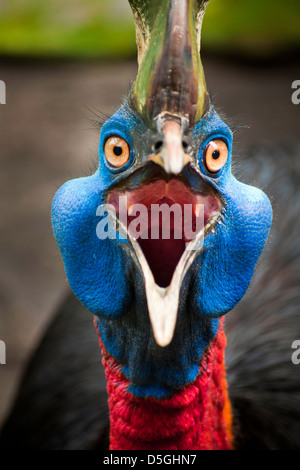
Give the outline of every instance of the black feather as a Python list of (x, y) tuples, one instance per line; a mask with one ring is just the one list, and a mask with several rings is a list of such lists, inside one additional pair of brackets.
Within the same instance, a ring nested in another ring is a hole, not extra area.
[(47, 332), (28, 367), (21, 385), (19, 394), (11, 414), (3, 429), (0, 439), (0, 449), (41, 450), (108, 449), (108, 410), (105, 373), (101, 363), (101, 355), (96, 332), (93, 326), (93, 316), (80, 303), (72, 293), (64, 303)]
[(300, 339), (300, 245), (299, 241), (300, 225), (300, 167), (299, 148), (290, 144), (278, 146), (274, 149), (256, 148), (249, 153), (247, 160), (247, 180), (264, 189), (273, 202), (274, 221), (268, 245), (257, 269), (251, 287), (243, 301), (228, 315), (226, 325), (228, 342), (226, 357), (230, 395), (234, 410), (237, 438), (237, 447), (243, 449), (300, 449), (300, 367), (293, 364), (291, 358), (293, 352), (291, 345), (295, 339)]

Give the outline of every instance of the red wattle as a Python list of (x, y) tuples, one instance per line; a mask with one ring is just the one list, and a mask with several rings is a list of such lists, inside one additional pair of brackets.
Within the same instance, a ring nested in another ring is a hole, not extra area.
[(106, 351), (99, 336), (103, 358), (102, 362), (104, 366), (107, 380), (108, 399), (110, 415), (110, 450), (232, 450), (232, 423), (231, 408), (227, 392), (227, 388), (224, 355), (226, 340), (223, 328), (223, 321), (221, 323), (218, 334), (206, 352), (199, 370), (199, 375), (194, 382), (167, 399), (139, 398), (128, 392), (129, 381), (121, 371), (121, 366)]

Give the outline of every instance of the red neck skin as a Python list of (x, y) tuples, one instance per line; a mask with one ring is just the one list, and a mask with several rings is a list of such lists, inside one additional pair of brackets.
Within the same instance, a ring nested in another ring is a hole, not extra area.
[(228, 397), (224, 358), (226, 340), (222, 321), (218, 333), (206, 352), (199, 370), (199, 374), (194, 383), (188, 385), (168, 399), (143, 398), (136, 397), (127, 391), (130, 383), (121, 371), (121, 366), (107, 353), (100, 339), (100, 343), (107, 382), (108, 400), (110, 416), (110, 450), (232, 450), (232, 419), (230, 403)]

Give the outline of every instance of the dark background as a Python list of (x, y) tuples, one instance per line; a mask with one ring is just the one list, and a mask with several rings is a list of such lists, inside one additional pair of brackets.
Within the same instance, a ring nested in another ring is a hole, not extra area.
[[(116, 110), (136, 73), (134, 35), (126, 0), (105, 1), (101, 0), (25, 2), (0, 2), (0, 79), (7, 83), (7, 104), (0, 107), (0, 340), (5, 341), (7, 348), (7, 365), (0, 366), (0, 425), (13, 399), (20, 376), (28, 358), (68, 289), (61, 258), (52, 235), (50, 216), (51, 202), (56, 191), (66, 180), (91, 173), (97, 164), (98, 133), (91, 121), (98, 118), (93, 114), (99, 112), (110, 115)], [(237, 0), (212, 0), (205, 22), (203, 59), (208, 87), (215, 104), (235, 130), (234, 162), (236, 167), (242, 154), (251, 146), (277, 145), (287, 142), (300, 146), (300, 106), (291, 104), (292, 82), (300, 78), (299, 54), (300, 32), (299, 1), (276, 2)], [(239, 174), (243, 173), (243, 167), (239, 167)]]

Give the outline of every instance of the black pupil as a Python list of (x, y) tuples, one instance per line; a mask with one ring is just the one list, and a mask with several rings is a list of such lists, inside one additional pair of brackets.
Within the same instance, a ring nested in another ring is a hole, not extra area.
[(118, 146), (115, 146), (113, 150), (115, 155), (117, 156), (121, 156), (123, 152), (122, 147)]
[(217, 160), (220, 156), (220, 152), (219, 150), (215, 150), (212, 154), (212, 158), (215, 160)]

